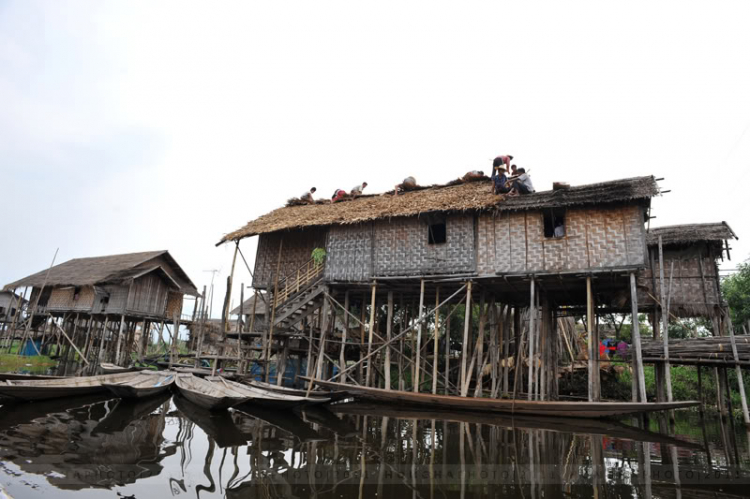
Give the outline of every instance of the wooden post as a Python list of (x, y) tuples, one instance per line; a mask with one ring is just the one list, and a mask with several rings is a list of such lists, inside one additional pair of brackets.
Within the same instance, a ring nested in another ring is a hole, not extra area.
[[(347, 336), (350, 322), (349, 314), (350, 302), (349, 290), (345, 291), (344, 306), (345, 310), (344, 317), (344, 328), (342, 336), (339, 365), (342, 372), (346, 369), (346, 357), (345, 352), (347, 340)], [(343, 373), (341, 379), (340, 383), (346, 383), (346, 373)]]
[[(452, 311), (449, 311), (447, 315), (444, 334), (445, 342), (445, 350), (444, 357), (445, 355), (444, 363), (445, 361), (444, 380), (444, 392), (446, 396), (450, 394), (449, 382), (450, 378), (450, 343), (451, 321), (451, 315)], [(452, 308), (455, 309), (455, 306)]]
[[(266, 359), (265, 382), (269, 383), (270, 362), (272, 351), (272, 345), (274, 324), (275, 320), (276, 304), (278, 289), (278, 284), (283, 246), (283, 238), (280, 238), (279, 251), (278, 251), (276, 271), (274, 277), (274, 282), (273, 295), (269, 301), (270, 309), (271, 307), (270, 314), (269, 331), (267, 344)], [(266, 311), (267, 315), (270, 311)]]
[[(436, 286), (435, 290), (436, 294), (435, 309), (435, 321), (434, 326), (433, 349), (433, 361), (432, 384), (432, 393), (437, 394), (438, 363), (439, 351), (439, 302), (439, 286)], [(390, 340), (389, 336), (388, 340)]]
[(600, 400), (600, 393), (597, 389), (597, 381), (599, 368), (598, 361), (598, 355), (599, 349), (596, 334), (594, 304), (592, 288), (592, 280), (591, 276), (586, 276), (587, 303), (587, 320), (588, 342), (588, 398), (589, 402)]
[(415, 357), (415, 370), (413, 392), (419, 392), (420, 374), (420, 365), (421, 341), (424, 318), (422, 316), (424, 312), (424, 301), (425, 283), (424, 279), (421, 279), (420, 290), (420, 298), (417, 329), (417, 339)]
[[(748, 412), (748, 406), (746, 396), (742, 371), (740, 365), (736, 363), (735, 366), (743, 414), (745, 424), (750, 426), (750, 415)], [(724, 311), (729, 333), (732, 348), (733, 356), (735, 363), (739, 362), (739, 359), (731, 316), (728, 310)]]
[(537, 310), (536, 311), (535, 286), (535, 277), (532, 276), (530, 286), (529, 328), (528, 338), (529, 350), (529, 356), (528, 360), (529, 364), (528, 371), (528, 391), (527, 396), (528, 400), (532, 400), (534, 388), (534, 355), (535, 357), (534, 347), (536, 334), (535, 330)]
[(468, 388), (466, 385), (467, 377), (467, 349), (469, 341), (469, 337), (471, 321), (471, 307), (472, 281), (469, 281), (467, 285), (467, 294), (465, 306), (465, 312), (464, 331), (462, 345), (461, 370), (461, 378), (460, 383), (462, 397)]
[(484, 354), (484, 338), (486, 323), (486, 299), (485, 292), (481, 290), (480, 297), (480, 309), (477, 348), (476, 352), (477, 360), (476, 366), (477, 370), (476, 375), (476, 385), (474, 393), (474, 397), (481, 397), (482, 393), (483, 370), (484, 366), (483, 362)]
[(639, 329), (638, 310), (637, 293), (636, 278), (635, 273), (630, 272), (631, 294), (632, 318), (632, 336), (633, 346), (635, 349), (636, 367), (638, 375), (638, 389), (639, 397), (641, 402), (647, 402), (642, 353), (641, 344), (641, 339)]
[(365, 385), (365, 380), (363, 372), (363, 364), (362, 360), (364, 357), (363, 351), (365, 343), (365, 312), (366, 304), (367, 300), (366, 293), (363, 292), (361, 301), (360, 310), (360, 317), (359, 321), (360, 325), (360, 341), (359, 356), (358, 369), (357, 376), (359, 384)]
[[(315, 372), (315, 379), (320, 379), (322, 375), (322, 367), (325, 354), (325, 343), (327, 334), (329, 327), (329, 314), (332, 308), (330, 306), (328, 298), (325, 298), (321, 312), (321, 322), (320, 320), (321, 336), (320, 343)], [(310, 379), (307, 392), (308, 397), (312, 389), (313, 385), (313, 379)], [(277, 377), (280, 375), (277, 371)], [(368, 375), (369, 373), (369, 367), (368, 369)]]
[(237, 347), (238, 345), (237, 358), (238, 363), (237, 366), (237, 370), (238, 374), (242, 374), (243, 354), (242, 356), (243, 348), (243, 338), (242, 338), (244, 327), (244, 283), (241, 283), (240, 292), (240, 302), (238, 320), (237, 324), (238, 334)]
[(673, 396), (671, 378), (671, 372), (669, 360), (668, 330), (669, 316), (669, 310), (665, 307), (667, 300), (664, 273), (664, 264), (663, 255), (662, 236), (658, 236), (658, 244), (660, 275), (660, 291), (661, 301), (660, 305), (662, 320), (662, 334), (664, 354), (663, 374), (666, 382), (666, 393), (668, 402), (672, 402)]
[[(389, 343), (392, 338), (392, 327), (394, 303), (394, 298), (393, 291), (389, 290), (387, 296), (387, 312), (386, 335), (386, 339)], [(385, 385), (385, 389), (391, 391), (391, 358), (390, 353), (391, 347), (389, 346), (385, 348), (385, 364), (384, 369)]]
[[(372, 345), (376, 310), (375, 306), (376, 302), (376, 297), (377, 283), (372, 283), (371, 288), (370, 317), (369, 321), (368, 342), (367, 354), (370, 355), (372, 351)], [(373, 360), (372, 358), (368, 358), (366, 373), (365, 386), (370, 386)]]
[(119, 327), (117, 343), (115, 357), (115, 364), (120, 365), (121, 342), (122, 342), (123, 330), (125, 322), (125, 316), (123, 313), (121, 316)]

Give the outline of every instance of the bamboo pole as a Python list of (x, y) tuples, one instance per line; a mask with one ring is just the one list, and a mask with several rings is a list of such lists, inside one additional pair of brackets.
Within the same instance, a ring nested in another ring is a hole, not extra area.
[(630, 272), (631, 294), (632, 320), (632, 334), (633, 345), (636, 351), (636, 367), (638, 375), (638, 392), (641, 402), (647, 402), (641, 345), (641, 338), (639, 329), (637, 293), (636, 278), (635, 273)]
[(377, 283), (372, 283), (371, 288), (370, 317), (368, 331), (368, 345), (367, 350), (368, 360), (366, 372), (365, 386), (370, 386), (371, 380), (371, 374), (373, 361), (370, 357), (372, 353), (372, 347), (374, 327), (376, 310), (375, 306), (376, 302)]
[(474, 397), (480, 397), (482, 393), (482, 385), (483, 379), (482, 377), (484, 365), (482, 361), (484, 357), (484, 337), (485, 333), (487, 308), (485, 292), (481, 290), (480, 297), (480, 308), (479, 325), (477, 345), (476, 353), (477, 359), (476, 385), (474, 393)]
[(266, 347), (265, 378), (265, 382), (269, 383), (270, 368), (272, 348), (273, 332), (275, 319), (276, 307), (276, 302), (278, 290), (278, 284), (283, 246), (283, 238), (280, 238), (279, 251), (278, 251), (276, 271), (274, 277), (274, 287), (273, 296), (269, 301), (271, 310), (270, 311), (270, 318), (268, 339)]
[(437, 394), (438, 363), (439, 349), (439, 286), (436, 286), (435, 315), (433, 347), (433, 363), (432, 386), (432, 393)]
[[(386, 334), (387, 341), (390, 342), (392, 338), (392, 327), (394, 303), (394, 298), (393, 291), (389, 290), (387, 296), (387, 311)], [(391, 364), (390, 347), (385, 349), (385, 364), (384, 369), (385, 385), (385, 389), (389, 391), (391, 390)]]
[(452, 313), (455, 309), (455, 305), (452, 311), (448, 315), (446, 319), (444, 338), (445, 337), (445, 355), (444, 363), (445, 361), (444, 379), (445, 395), (449, 395), (450, 362), (450, 346), (451, 318)]
[(467, 389), (466, 384), (467, 373), (466, 369), (467, 353), (471, 320), (471, 307), (472, 281), (468, 281), (467, 286), (467, 294), (465, 308), (465, 312), (464, 329), (462, 345), (461, 370), (461, 380), (460, 384), (462, 393)]
[[(420, 374), (420, 365), (421, 343), (423, 321), (420, 320), (418, 324), (417, 334), (415, 369), (413, 392), (419, 392)], [(420, 293), (419, 314), (420, 318), (424, 312), (424, 301), (425, 283), (424, 279), (421, 279), (420, 284)]]
[(119, 365), (120, 361), (121, 341), (122, 342), (123, 331), (125, 320), (125, 315), (122, 313), (119, 326), (118, 337), (116, 345), (116, 350), (114, 362), (117, 365)]
[(660, 275), (660, 283), (662, 318), (662, 334), (664, 354), (665, 361), (663, 370), (664, 380), (666, 384), (666, 393), (668, 402), (672, 402), (673, 398), (671, 378), (671, 371), (669, 361), (668, 328), (669, 318), (669, 309), (664, 310), (664, 306), (667, 302), (664, 273), (664, 267), (662, 237), (661, 234), (658, 238), (658, 244)]
[[(349, 313), (350, 303), (350, 299), (349, 290), (345, 291), (344, 303), (344, 307), (346, 312), (344, 315), (344, 329), (342, 335), (342, 340), (340, 354), (340, 359), (339, 364), (342, 371), (346, 368), (346, 357), (345, 352), (347, 341), (347, 336), (350, 322)], [(343, 374), (341, 381), (342, 383), (346, 383), (346, 374)]]
[(598, 370), (598, 365), (595, 360), (598, 353), (598, 344), (595, 344), (595, 338), (594, 309), (592, 287), (592, 279), (590, 275), (586, 277), (587, 305), (587, 312), (588, 352), (588, 402), (598, 400), (595, 389), (595, 384), (596, 370)]
[(535, 325), (536, 327), (536, 310), (535, 277), (532, 275), (530, 287), (529, 328), (528, 338), (529, 348), (529, 356), (528, 360), (529, 364), (528, 369), (528, 392), (527, 394), (528, 400), (532, 400), (534, 391), (534, 355), (535, 357), (534, 347), (536, 336)]
[[(750, 415), (748, 411), (748, 407), (745, 390), (743, 375), (740, 365), (735, 365), (743, 414), (744, 421), (746, 425), (750, 425)], [(733, 325), (729, 311), (725, 309), (724, 311), (732, 347), (733, 356), (736, 363), (739, 361)]]
[[(321, 334), (314, 378), (311, 378), (308, 385), (307, 394), (308, 397), (313, 387), (314, 379), (320, 379), (322, 375), (322, 366), (325, 355), (325, 343), (327, 334), (329, 327), (329, 315), (332, 309), (330, 306), (328, 299), (324, 299), (323, 306), (321, 312), (321, 320), (320, 322)], [(279, 373), (277, 371), (277, 378), (279, 377)], [(369, 373), (369, 365), (368, 367), (368, 375)]]

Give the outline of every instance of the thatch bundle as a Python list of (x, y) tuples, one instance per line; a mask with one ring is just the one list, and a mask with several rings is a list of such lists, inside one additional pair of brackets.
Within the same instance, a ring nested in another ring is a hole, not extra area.
[(499, 196), (493, 193), (491, 180), (486, 177), (472, 179), (468, 181), (458, 179), (446, 185), (438, 185), (409, 191), (397, 196), (388, 193), (379, 195), (364, 195), (334, 204), (327, 202), (311, 205), (296, 205), (280, 208), (250, 222), (240, 229), (226, 235), (219, 243), (265, 233), (307, 227), (364, 223), (375, 220), (409, 216), (438, 212), (450, 213), (470, 211), (514, 211), (622, 202), (636, 200), (648, 200), (659, 192), (653, 175), (573, 187), (563, 190), (538, 192), (533, 194), (513, 197)]
[[(671, 359), (691, 360), (706, 359), (733, 360), (733, 354), (730, 337), (712, 337), (669, 340), (669, 355)], [(642, 345), (643, 357), (663, 358), (663, 340), (643, 340)], [(739, 360), (750, 361), (750, 336), (740, 335), (735, 337)]]
[(663, 245), (672, 245), (689, 244), (702, 241), (711, 242), (723, 242), (724, 240), (737, 239), (736, 235), (726, 222), (712, 223), (695, 224), (677, 225), (652, 228), (647, 232), (647, 244), (650, 246), (658, 245), (658, 239), (661, 235)]

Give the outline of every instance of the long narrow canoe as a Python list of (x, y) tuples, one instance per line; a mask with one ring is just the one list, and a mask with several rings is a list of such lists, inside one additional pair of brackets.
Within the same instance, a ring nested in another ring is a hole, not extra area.
[(199, 406), (209, 410), (224, 410), (230, 407), (246, 402), (250, 397), (227, 386), (220, 384), (211, 382), (193, 375), (180, 373), (175, 375), (175, 383), (181, 394), (190, 401)]
[(295, 396), (315, 398), (324, 398), (332, 401), (340, 398), (340, 393), (331, 391), (311, 391), (308, 397), (307, 390), (285, 387), (263, 382), (256, 380), (251, 380), (246, 382), (249, 386), (278, 393)]
[(458, 410), (558, 417), (600, 418), (635, 413), (686, 408), (699, 405), (698, 401), (670, 402), (659, 403), (603, 402), (538, 401), (480, 398), (426, 394), (366, 387), (339, 383), (314, 380), (316, 384), (328, 389), (342, 391), (355, 397), (355, 399), (404, 404), (416, 407), (426, 407), (435, 410)]
[(156, 372), (148, 371), (143, 371), (136, 373), (131, 373), (131, 376), (120, 381), (102, 384), (117, 397), (127, 399), (134, 399), (147, 397), (162, 393), (170, 389), (174, 382), (175, 377), (175, 373), (167, 371)]
[(86, 395), (108, 392), (103, 383), (115, 383), (133, 376), (133, 373), (116, 374), (81, 377), (74, 377), (46, 380), (18, 380), (14, 381), (8, 380), (0, 384), (0, 395), (27, 401)]
[(0, 373), (0, 382), (3, 382), (7, 380), (43, 380), (60, 379), (64, 379), (66, 376), (46, 375), (33, 374), (11, 373)]
[(208, 377), (207, 380), (213, 384), (230, 388), (246, 396), (253, 404), (269, 408), (286, 409), (311, 404), (320, 404), (328, 402), (329, 398), (323, 398), (303, 397), (292, 395), (288, 395), (250, 386), (227, 380), (221, 377)]
[(98, 367), (100, 374), (113, 374), (139, 371), (139, 368), (133, 367), (122, 367), (115, 364), (109, 363), (101, 363)]

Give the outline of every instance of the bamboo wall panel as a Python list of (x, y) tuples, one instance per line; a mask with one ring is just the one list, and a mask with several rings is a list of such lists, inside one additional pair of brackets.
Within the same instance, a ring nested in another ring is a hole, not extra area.
[(281, 259), (281, 266), (280, 277), (290, 275), (311, 259), (312, 251), (316, 248), (325, 248), (328, 231), (328, 228), (310, 228), (302, 230), (293, 230), (280, 233), (263, 234), (259, 236), (254, 273), (253, 286), (257, 288), (265, 289), (273, 286), (272, 277), (276, 271), (279, 247), (282, 236), (284, 241)]

